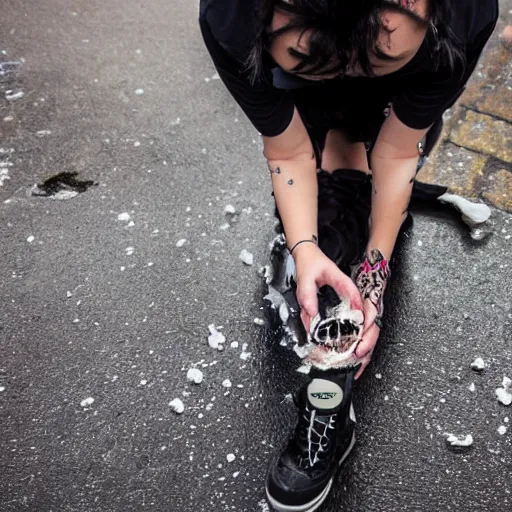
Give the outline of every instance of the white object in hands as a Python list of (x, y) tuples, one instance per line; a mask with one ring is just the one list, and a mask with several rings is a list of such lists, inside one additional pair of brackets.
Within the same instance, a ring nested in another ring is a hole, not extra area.
[[(360, 340), (364, 322), (364, 316), (362, 310), (351, 310), (350, 301), (342, 298), (340, 303), (326, 312), (326, 316), (323, 320), (318, 314), (312, 321), (309, 334), (310, 350), (304, 362), (322, 370), (340, 368), (357, 365), (360, 361), (355, 354), (355, 350)], [(347, 334), (348, 326), (352, 328)]]

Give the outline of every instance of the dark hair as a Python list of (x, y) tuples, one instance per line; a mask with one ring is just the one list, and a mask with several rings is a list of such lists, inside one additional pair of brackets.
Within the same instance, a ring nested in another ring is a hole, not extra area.
[[(370, 52), (382, 59), (393, 60), (393, 58), (381, 51), (376, 41), (382, 26), (380, 14), (384, 9), (403, 13), (421, 25), (429, 27), (429, 36), (435, 40), (432, 57), (436, 67), (445, 62), (453, 69), (457, 60), (463, 60), (461, 44), (449, 26), (452, 18), (451, 0), (429, 0), (428, 19), (423, 19), (410, 10), (401, 6), (399, 2), (391, 0), (261, 0), (257, 23), (257, 34), (254, 46), (247, 63), (252, 79), (257, 80), (263, 76), (265, 53), (275, 38), (291, 30), (297, 29), (303, 34), (310, 29), (309, 53), (305, 54), (289, 48), (289, 53), (300, 61), (292, 71), (312, 75), (332, 73), (343, 74), (351, 63), (356, 62), (369, 77), (373, 74), (369, 58)], [(290, 14), (289, 23), (272, 33), (269, 29), (275, 10)]]

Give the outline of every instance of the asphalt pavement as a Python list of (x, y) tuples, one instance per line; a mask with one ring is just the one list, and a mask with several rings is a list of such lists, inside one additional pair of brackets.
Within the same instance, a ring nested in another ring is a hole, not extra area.
[[(149, 510), (160, 512), (267, 512), (264, 491), (266, 467), (292, 429), (296, 414), (286, 395), (297, 389), (306, 377), (295, 372), (300, 359), (254, 319), (262, 317), (264, 287), (257, 269), (268, 262), (268, 245), (274, 236), (273, 200), (259, 137), (220, 83), (199, 36), (197, 2), (40, 0), (32, 3), (4, 0), (0, 6), (0, 62), (18, 63), (0, 68), (0, 504), (1, 512), (127, 512)], [(493, 210), (494, 234), (476, 243), (460, 220), (444, 212), (435, 218), (418, 212), (396, 255), (394, 280), (388, 292), (387, 323), (371, 366), (357, 385), (354, 401), (358, 420), (358, 443), (321, 512), (503, 511), (512, 509), (512, 409), (497, 402), (495, 392), (505, 376), (512, 378), (511, 214)], [(98, 183), (69, 200), (32, 196), (30, 187), (62, 172)], [(456, 454), (445, 445), (446, 434), (473, 435), (473, 447)], [(208, 346), (208, 325), (214, 324), (226, 338), (223, 352)], [(186, 381), (190, 367), (204, 372), (200, 385)], [(243, 265), (238, 256), (243, 248), (254, 254), (254, 266)], [(471, 362), (481, 356), (487, 365), (482, 373), (472, 371)], [(179, 397), (185, 410), (180, 416), (168, 404)], [(235, 207), (235, 214), (224, 212), (227, 205)]]

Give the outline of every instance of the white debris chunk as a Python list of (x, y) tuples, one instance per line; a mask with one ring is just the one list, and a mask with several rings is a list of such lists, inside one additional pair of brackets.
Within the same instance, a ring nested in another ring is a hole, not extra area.
[(49, 135), (51, 135), (51, 130), (40, 130), (36, 132), (36, 135), (39, 137), (43, 137)]
[(186, 239), (181, 239), (176, 242), (176, 247), (181, 247), (186, 243)]
[(287, 324), (290, 314), (288, 307), (285, 301), (279, 307), (279, 314), (282, 324), (285, 325)]
[(214, 324), (210, 324), (208, 327), (210, 333), (208, 337), (208, 344), (211, 348), (221, 350), (223, 349), (223, 346), (226, 340), (225, 336), (216, 329)]
[(227, 458), (227, 461), (231, 463), (232, 462), (236, 459), (235, 455), (230, 453), (231, 454), (228, 454), (226, 458)]
[(270, 512), (270, 509), (268, 503), (264, 500), (266, 499), (262, 499), (257, 505), (261, 510), (261, 512)]
[(483, 371), (485, 367), (485, 364), (482, 358), (478, 357), (471, 363), (471, 368), (475, 371)]
[(506, 406), (512, 405), (512, 380), (507, 377), (503, 377), (502, 388), (497, 388), (495, 393), (497, 398), (499, 402)]
[(227, 379), (222, 382), (222, 386), (226, 388), (231, 388), (232, 386), (231, 380)]
[(501, 436), (502, 435), (506, 434), (507, 430), (507, 427), (503, 425), (498, 428), (498, 432)]
[(253, 257), (252, 253), (251, 253), (245, 249), (244, 249), (240, 252), (239, 257), (239, 259), (245, 264), (249, 266), (253, 265), (254, 261), (254, 257)]
[(203, 380), (203, 374), (200, 370), (195, 368), (192, 368), (188, 370), (187, 375), (187, 379), (189, 382), (193, 382), (195, 384), (200, 384)]
[(469, 434), (465, 436), (456, 436), (452, 434), (447, 434), (448, 437), (446, 439), (447, 444), (448, 444), (453, 447), (468, 447), (472, 445), (473, 443), (473, 438), (471, 434)]
[(5, 97), (8, 101), (12, 101), (20, 99), (24, 97), (25, 93), (22, 91), (14, 92), (10, 90), (9, 90), (5, 92)]
[(169, 405), (174, 412), (178, 414), (182, 414), (183, 413), (185, 408), (183, 402), (178, 398), (174, 398), (169, 404)]
[(139, 88), (135, 90), (135, 94), (139, 96), (144, 94), (144, 89), (140, 88)]
[(239, 358), (245, 361), (249, 359), (251, 357), (252, 353), (247, 351), (248, 346), (245, 342), (242, 346), (242, 351)]
[(375, 373), (375, 378), (379, 380), (382, 379), (382, 374), (378, 373), (376, 375)]
[(474, 392), (476, 388), (474, 383), (471, 383), (469, 387), (469, 390), (472, 392)]
[(34, 241), (35, 237), (31, 235), (31, 237), (30, 235), (27, 239), (27, 242), (30, 243)]
[(221, 230), (226, 230), (230, 228), (230, 224), (229, 223), (225, 223), (223, 224), (218, 228)]
[(230, 347), (235, 349), (239, 347), (239, 342), (235, 341), (233, 341), (232, 343), (231, 341)]
[(132, 247), (128, 247), (124, 250), (126, 251), (126, 255), (128, 255), (128, 256), (133, 254), (134, 252), (134, 248)]
[(117, 218), (120, 221), (129, 221), (130, 219), (131, 218), (129, 213), (127, 212), (122, 212), (124, 213), (120, 213)]
[(227, 214), (235, 214), (236, 212), (236, 210), (234, 206), (230, 204), (229, 204), (224, 208), (224, 212)]
[(87, 398), (81, 401), (80, 405), (83, 407), (86, 407), (93, 404), (94, 402), (94, 398), (90, 397)]
[(261, 326), (265, 325), (265, 321), (263, 319), (259, 318), (254, 318), (254, 324), (257, 324), (255, 325)]

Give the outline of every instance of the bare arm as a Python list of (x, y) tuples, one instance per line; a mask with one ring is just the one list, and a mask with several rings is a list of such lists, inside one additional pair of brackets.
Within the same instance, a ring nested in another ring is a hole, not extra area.
[(405, 219), (414, 180), (419, 157), (418, 144), (429, 129), (417, 130), (409, 128), (398, 119), (392, 110), (390, 114), (383, 125), (371, 156), (371, 164), (374, 188), (374, 193), (372, 197), (372, 207), (370, 237), (367, 250), (378, 249), (386, 259), (390, 259), (400, 227)]
[[(295, 110), (291, 123), (281, 135), (272, 138), (264, 137), (264, 151), (271, 174), (276, 202), (284, 227), (288, 246), (291, 250), (299, 240), (317, 240), (318, 189), (315, 158), (311, 141), (297, 110)], [(317, 295), (318, 288), (324, 285), (331, 285), (340, 296), (350, 299), (353, 308), (361, 308), (361, 299), (358, 291), (351, 279), (340, 271), (336, 265), (320, 251), (315, 243), (305, 243), (296, 247), (293, 253), (297, 271), (297, 298), (302, 310), (301, 315), (305, 328), (309, 330), (310, 321), (317, 313), (318, 308)]]
[(317, 238), (317, 199), (318, 191), (316, 173), (316, 164), (312, 145), (309, 136), (296, 109), (291, 122), (283, 134), (276, 137), (264, 137), (264, 152), (270, 170), (276, 203), (284, 226), (288, 247), (292, 248), (299, 240)]

